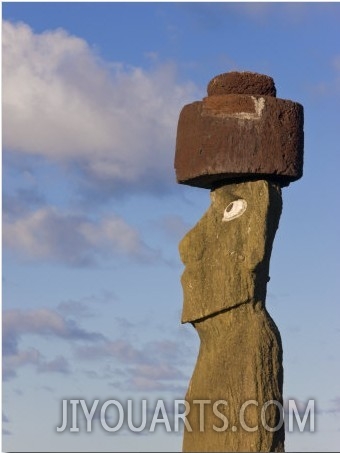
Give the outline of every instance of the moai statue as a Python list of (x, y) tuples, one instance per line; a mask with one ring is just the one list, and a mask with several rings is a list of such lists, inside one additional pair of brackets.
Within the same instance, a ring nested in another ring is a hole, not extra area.
[(178, 124), (175, 163), (177, 182), (211, 190), (211, 205), (198, 223), (182, 240), (179, 247), (181, 258), (185, 266), (182, 281), (184, 297), (182, 323), (192, 323), (200, 338), (200, 350), (186, 396), (190, 411), (186, 416), (187, 426), (184, 433), (183, 451), (284, 451), (284, 435), (282, 387), (283, 383), (282, 346), (279, 331), (266, 309), (266, 287), (269, 280), (269, 264), (273, 242), (282, 210), (281, 188), (302, 177), (303, 157), (303, 107), (298, 103), (277, 98), (273, 79), (265, 75), (247, 72), (231, 72), (214, 77), (208, 85), (208, 96), (201, 101), (186, 105), (181, 111)]

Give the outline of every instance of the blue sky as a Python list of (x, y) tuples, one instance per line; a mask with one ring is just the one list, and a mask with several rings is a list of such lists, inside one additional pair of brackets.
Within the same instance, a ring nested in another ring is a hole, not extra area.
[(198, 351), (198, 339), (191, 326), (180, 325), (182, 298), (180, 279), (183, 268), (177, 250), (179, 240), (198, 221), (209, 205), (209, 191), (176, 185), (173, 167), (177, 119), (183, 105), (206, 96), (206, 84), (217, 74), (234, 70), (247, 70), (267, 74), (275, 79), (278, 97), (300, 102), (305, 108), (305, 161), (303, 178), (283, 190), (284, 207), (272, 255), (267, 306), (281, 332), (284, 350), (284, 397), (303, 403), (314, 398), (317, 408), (315, 433), (287, 433), (286, 451), (337, 451), (340, 440), (339, 335), (339, 239), (340, 49), (340, 4), (332, 3), (2, 3), (3, 152), (3, 450), (8, 451), (181, 451), (181, 433), (166, 433), (161, 426), (153, 433), (134, 434), (125, 429), (115, 433), (107, 433), (97, 424), (91, 433), (55, 432), (61, 421), (61, 403), (63, 399), (138, 401), (146, 398), (153, 409), (152, 402), (162, 397), (170, 406), (174, 399), (183, 399)]

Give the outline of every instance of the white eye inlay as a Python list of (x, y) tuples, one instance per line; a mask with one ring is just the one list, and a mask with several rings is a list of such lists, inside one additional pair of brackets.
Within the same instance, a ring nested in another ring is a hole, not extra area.
[(222, 221), (226, 222), (234, 219), (241, 216), (245, 211), (247, 208), (247, 204), (246, 200), (242, 199), (239, 199), (232, 202), (225, 208), (223, 217)]

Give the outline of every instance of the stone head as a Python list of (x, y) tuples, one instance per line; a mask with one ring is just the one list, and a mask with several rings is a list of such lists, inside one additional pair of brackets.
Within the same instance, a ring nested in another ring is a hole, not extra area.
[(182, 322), (192, 322), (247, 302), (265, 301), (269, 269), (269, 262), (275, 233), (278, 227), (282, 206), (281, 190), (279, 185), (265, 180), (257, 180), (226, 185), (211, 191), (211, 205), (195, 227), (187, 233), (179, 245), (180, 254), (185, 267), (182, 277), (182, 283), (184, 299), (182, 318)]

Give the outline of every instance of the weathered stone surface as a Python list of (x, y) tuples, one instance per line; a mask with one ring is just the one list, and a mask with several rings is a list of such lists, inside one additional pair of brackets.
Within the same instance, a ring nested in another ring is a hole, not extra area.
[(266, 75), (250, 72), (230, 72), (228, 73), (224, 73), (214, 77), (209, 83), (207, 89), (208, 96), (224, 94), (240, 94), (259, 95), (276, 96), (276, 90), (274, 80), (270, 77)]
[[(303, 167), (303, 106), (290, 100), (276, 99), (273, 95), (253, 94), (231, 94), (230, 87), (220, 87), (222, 82), (212, 84), (209, 92), (216, 93), (197, 102), (184, 106), (180, 114), (177, 132), (175, 163), (176, 176), (179, 183), (206, 188), (213, 188), (219, 185), (238, 180), (265, 179), (279, 182), (282, 187), (302, 177)], [(247, 90), (248, 85), (244, 86), (240, 82), (240, 89), (252, 92), (256, 87), (262, 92), (270, 89), (270, 82), (266, 90), (260, 83), (256, 86), (256, 80), (268, 77), (251, 73), (254, 80), (254, 89)], [(237, 73), (233, 73), (231, 87), (237, 86)], [(227, 90), (228, 94), (221, 94), (222, 88)]]
[[(191, 410), (187, 416), (192, 432), (185, 430), (183, 441), (183, 451), (248, 452), (263, 452), (284, 451), (284, 423), (275, 433), (265, 429), (265, 422), (269, 428), (280, 427), (282, 414), (282, 390), (283, 376), (281, 339), (277, 328), (265, 309), (263, 303), (258, 302), (257, 304), (249, 303), (238, 306), (194, 324), (200, 338), (200, 349), (194, 372), (185, 398)], [(214, 429), (214, 425), (219, 428), (225, 428), (224, 421), (219, 414), (215, 415), (213, 411), (213, 404), (222, 400), (228, 404), (218, 404), (217, 409), (227, 418), (228, 424), (227, 428), (219, 432)], [(206, 404), (204, 412), (204, 431), (199, 431), (202, 420), (197, 400), (210, 400), (212, 404)], [(252, 432), (246, 430), (247, 426), (254, 429), (257, 425), (258, 429)], [(277, 405), (273, 404), (265, 405), (269, 401), (276, 401)], [(260, 417), (264, 410), (264, 422)], [(242, 405), (245, 411), (242, 415)]]
[[(281, 190), (279, 185), (263, 180), (225, 185), (211, 192), (211, 205), (200, 221), (183, 239), (180, 244), (181, 258), (186, 267), (182, 277), (184, 299), (182, 322), (191, 322), (197, 330), (201, 341), (199, 355), (186, 397), (191, 409), (187, 416), (192, 432), (184, 430), (183, 451), (283, 451), (284, 437), (283, 422), (280, 429), (273, 432), (266, 430), (261, 419), (261, 410), (267, 401), (275, 400), (278, 404), (282, 403), (282, 350), (279, 332), (265, 309), (266, 288), (269, 272), (269, 262), (274, 238), (279, 222), (282, 207)], [(279, 425), (281, 413), (278, 405), (270, 404), (265, 412), (265, 422), (271, 429)], [(215, 430), (213, 426), (222, 427), (224, 421), (213, 413), (213, 404), (221, 399), (228, 405), (219, 405), (217, 409), (227, 417), (229, 424), (228, 428), (220, 431)], [(203, 422), (197, 400), (208, 400), (212, 402), (206, 406)], [(258, 426), (257, 430), (249, 432), (242, 427), (243, 414), (246, 426), (253, 427)], [(251, 399), (257, 403), (246, 406), (242, 416), (242, 405)]]
[(233, 72), (217, 76), (208, 84), (208, 97), (183, 107), (178, 124), (175, 161), (176, 176), (179, 183), (211, 189), (211, 205), (202, 218), (180, 243), (180, 254), (185, 267), (182, 278), (184, 300), (183, 304), (182, 323), (190, 322), (198, 332), (201, 341), (199, 355), (186, 397), (190, 410), (187, 414), (183, 445), (183, 451), (284, 451), (284, 432), (282, 408), (282, 392), (283, 376), (281, 339), (277, 328), (265, 308), (266, 289), (269, 278), (269, 264), (272, 246), (282, 209), (281, 188), (302, 176), (303, 164), (303, 107), (298, 103), (276, 98), (274, 79), (261, 74)]
[[(186, 267), (182, 276), (182, 282), (184, 298), (182, 317), (182, 322), (192, 322), (222, 311), (250, 301), (264, 301), (269, 270), (269, 263), (274, 237), (278, 225), (282, 207), (281, 191), (279, 185), (263, 180), (226, 185), (211, 192), (212, 201), (210, 207), (193, 229), (188, 232), (179, 245), (181, 258)], [(222, 221), (225, 209), (233, 202), (240, 199), (245, 200), (247, 204), (245, 212), (240, 216), (229, 221)]]

